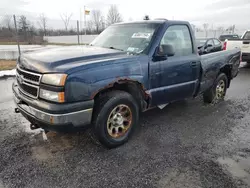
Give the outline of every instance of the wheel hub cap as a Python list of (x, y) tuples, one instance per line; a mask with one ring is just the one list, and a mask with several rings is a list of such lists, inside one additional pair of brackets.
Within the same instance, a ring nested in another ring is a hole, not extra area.
[(118, 138), (124, 136), (131, 126), (132, 120), (132, 113), (130, 108), (126, 105), (118, 105), (112, 110), (108, 118), (107, 123), (107, 129), (110, 136), (114, 138)]
[(222, 80), (220, 80), (216, 87), (216, 99), (222, 99), (224, 97), (225, 93), (225, 82)]

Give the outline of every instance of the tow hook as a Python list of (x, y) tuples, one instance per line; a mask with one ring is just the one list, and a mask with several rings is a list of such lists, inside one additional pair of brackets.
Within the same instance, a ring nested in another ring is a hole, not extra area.
[(38, 128), (38, 126), (34, 124), (30, 124), (30, 129), (33, 130), (40, 128), (39, 126)]
[(15, 108), (15, 113), (20, 113), (20, 110), (17, 108)]

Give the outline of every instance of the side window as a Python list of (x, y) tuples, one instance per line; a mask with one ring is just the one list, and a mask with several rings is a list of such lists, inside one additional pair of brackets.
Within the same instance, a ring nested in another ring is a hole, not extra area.
[(219, 41), (216, 39), (214, 39), (214, 43), (216, 46), (221, 44), (220, 41)]
[(210, 45), (214, 46), (213, 40), (208, 40), (207, 45), (212, 44)]
[(173, 56), (186, 56), (192, 54), (193, 50), (192, 42), (189, 29), (188, 28), (186, 25), (175, 25), (173, 26), (169, 26), (164, 35), (161, 42), (161, 45), (171, 44), (174, 47), (175, 51), (175, 55)]

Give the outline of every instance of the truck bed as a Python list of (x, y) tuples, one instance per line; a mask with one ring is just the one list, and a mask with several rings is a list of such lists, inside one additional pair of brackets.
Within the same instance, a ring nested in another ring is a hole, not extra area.
[(231, 40), (232, 39), (226, 41), (226, 49), (229, 50), (235, 48), (241, 48), (242, 53), (250, 53), (250, 40), (242, 39), (235, 39)]
[(240, 48), (242, 53), (242, 61), (250, 62), (250, 30), (246, 30), (241, 39), (234, 39), (226, 40), (224, 44), (224, 48), (227, 50), (229, 50), (235, 48)]
[(227, 65), (232, 68), (231, 74), (233, 79), (237, 74), (238, 72), (238, 68), (240, 64), (240, 58), (241, 52), (239, 48), (234, 48), (234, 49), (223, 51), (207, 54), (201, 56), (201, 70), (202, 72), (201, 77), (200, 92), (202, 93), (212, 86), (214, 81), (218, 74), (221, 68)]

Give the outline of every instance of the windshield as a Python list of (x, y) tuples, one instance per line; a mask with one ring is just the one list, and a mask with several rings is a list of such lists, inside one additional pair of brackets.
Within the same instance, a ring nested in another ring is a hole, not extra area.
[(139, 54), (139, 53), (143, 53), (149, 45), (150, 42), (154, 33), (160, 24), (156, 23), (143, 23), (139, 24), (138, 23), (134, 24), (124, 24), (114, 25), (109, 27), (100, 34), (90, 45), (102, 47), (107, 48), (115, 49), (128, 52)]
[(196, 41), (197, 47), (203, 46), (206, 42), (206, 40), (204, 39), (197, 39)]
[(243, 38), (243, 39), (250, 40), (250, 31), (246, 32)]

